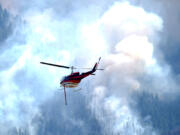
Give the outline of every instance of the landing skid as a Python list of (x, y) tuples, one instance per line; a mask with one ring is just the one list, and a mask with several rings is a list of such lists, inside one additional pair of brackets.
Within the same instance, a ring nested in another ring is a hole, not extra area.
[[(79, 88), (76, 89), (75, 88), (68, 88), (68, 89), (73, 89), (73, 92), (77, 92), (82, 90), (80, 86)], [(64, 90), (64, 87), (63, 88), (57, 89), (58, 91), (63, 91)], [(67, 89), (67, 88), (66, 89)]]
[[(66, 90), (66, 87), (65, 86), (62, 88), (57, 90), (63, 91), (61, 90), (64, 90), (64, 95), (65, 101), (65, 105), (67, 105)], [(73, 92), (78, 92), (83, 89), (79, 88), (76, 88), (78, 89), (72, 88), (70, 89), (73, 89)], [(68, 89), (69, 89), (69, 88), (68, 87)]]

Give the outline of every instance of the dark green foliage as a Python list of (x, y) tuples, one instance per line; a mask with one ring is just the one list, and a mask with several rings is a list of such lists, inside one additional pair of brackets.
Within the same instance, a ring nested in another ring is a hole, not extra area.
[(139, 94), (136, 97), (137, 103), (135, 107), (136, 107), (142, 117), (142, 121), (146, 123), (145, 118), (149, 117), (153, 127), (158, 130), (159, 130), (162, 135), (171, 135), (173, 132), (173, 135), (176, 134), (180, 133), (180, 128), (177, 127), (180, 127), (180, 106), (179, 108), (180, 102), (180, 98), (177, 98), (174, 100), (169, 101), (161, 100), (156, 96), (154, 96), (150, 94), (143, 92), (145, 93)]
[[(90, 110), (86, 106), (87, 104), (84, 97), (80, 97), (78, 96), (79, 92), (77, 95), (72, 95), (75, 97), (70, 97), (69, 92), (67, 92), (68, 96), (68, 106), (65, 106), (63, 97), (63, 93), (59, 92), (61, 93), (57, 94), (52, 98), (51, 98), (47, 101), (39, 108), (40, 110), (40, 115), (36, 115), (32, 120), (30, 124), (35, 128), (35, 133), (38, 135), (90, 135), (99, 135), (103, 134), (102, 131), (100, 123), (94, 117)], [(22, 125), (25, 127), (15, 127), (9, 128), (7, 134), (5, 135), (29, 135), (31, 134), (30, 130), (27, 125)]]
[(3, 42), (8, 36), (12, 31), (12, 24), (10, 20), (10, 16), (8, 12), (4, 9), (3, 10), (0, 4), (0, 42)]
[[(40, 135), (61, 135), (59, 134), (68, 135), (72, 134), (75, 135), (85, 134), (88, 135), (98, 135), (102, 134), (101, 128), (99, 123), (94, 117), (89, 109), (87, 109), (87, 108), (84, 97), (80, 97), (77, 95), (73, 94), (73, 98), (69, 94), (68, 96), (68, 105), (66, 106), (64, 105), (64, 101), (63, 96), (59, 98), (59, 95), (54, 96), (54, 98), (50, 100), (45, 104), (42, 105), (41, 110), (41, 117), (36, 117), (32, 123), (36, 124), (38, 128), (38, 130), (37, 134)], [(67, 92), (68, 95), (70, 92)]]

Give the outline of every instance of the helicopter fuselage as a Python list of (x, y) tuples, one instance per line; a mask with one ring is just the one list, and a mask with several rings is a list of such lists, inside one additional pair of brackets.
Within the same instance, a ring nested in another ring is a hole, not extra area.
[(60, 83), (61, 86), (64, 87), (64, 91), (65, 103), (67, 106), (66, 93), (66, 88), (72, 88), (77, 87), (79, 83), (80, 83), (82, 79), (90, 75), (96, 75), (93, 73), (97, 70), (105, 70), (103, 69), (97, 69), (97, 67), (101, 58), (100, 56), (98, 63), (97, 61), (94, 66), (91, 70), (80, 74), (79, 72), (74, 72), (73, 74), (73, 69), (78, 69), (72, 66), (71, 67), (62, 65), (54, 64), (53, 63), (41, 62), (39, 63), (51, 66), (59, 67), (62, 68), (71, 69), (71, 74), (67, 76), (63, 77), (62, 81)]
[(80, 74), (79, 72), (75, 72), (69, 75), (64, 77), (60, 83), (60, 85), (64, 87), (71, 88), (77, 87), (79, 83), (80, 83), (82, 79), (90, 75), (93, 75), (93, 72), (96, 72), (92, 70), (92, 71), (87, 72)]

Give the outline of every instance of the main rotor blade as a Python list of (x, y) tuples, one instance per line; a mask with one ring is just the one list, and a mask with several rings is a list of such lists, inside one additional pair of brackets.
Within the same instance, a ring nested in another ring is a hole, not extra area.
[(40, 62), (42, 64), (53, 66), (65, 68), (69, 69), (71, 67), (61, 65), (53, 64), (52, 63)]

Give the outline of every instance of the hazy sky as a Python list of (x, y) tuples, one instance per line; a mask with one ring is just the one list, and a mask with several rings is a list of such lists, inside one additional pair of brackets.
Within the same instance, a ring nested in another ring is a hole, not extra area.
[[(15, 0), (0, 0), (1, 6), (8, 11), (10, 17), (2, 17), (0, 31), (7, 31), (6, 35), (0, 44), (0, 77), (0, 134), (15, 134), (16, 131), (36, 135), (83, 134), (148, 135), (158, 135), (158, 131), (152, 128), (152, 125), (143, 125), (140, 121), (140, 115), (129, 105), (137, 103), (132, 98), (133, 94), (145, 91), (157, 96), (163, 101), (171, 100), (179, 95), (179, 73), (177, 60), (180, 40), (179, 39), (179, 25), (180, 2), (177, 0), (147, 0), (146, 2), (139, 0), (114, 0), (110, 1), (80, 0), (75, 1), (67, 0), (41, 0), (37, 1)], [(64, 98), (63, 91), (58, 91), (61, 77), (71, 72), (64, 69), (62, 69), (40, 65), (39, 62), (44, 61), (80, 67), (92, 67), (101, 55), (100, 67), (105, 68), (103, 72), (97, 71), (96, 76), (91, 76), (83, 80), (80, 85), (82, 91), (78, 92), (74, 92), (70, 89), (67, 90), (68, 107), (64, 105)]]

